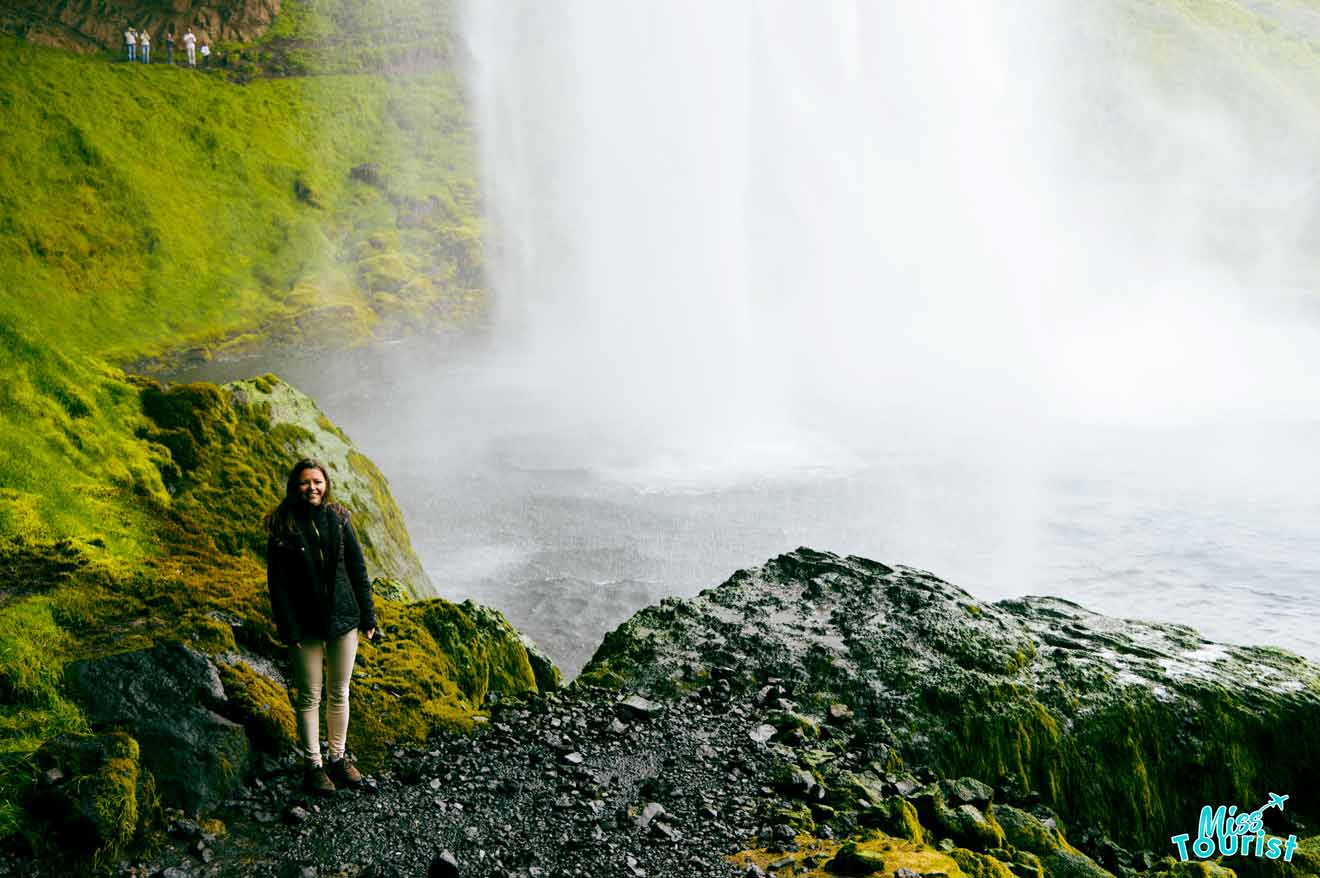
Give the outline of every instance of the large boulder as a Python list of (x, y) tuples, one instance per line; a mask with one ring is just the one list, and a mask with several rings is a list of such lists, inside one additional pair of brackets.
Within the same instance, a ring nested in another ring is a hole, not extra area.
[(1110, 619), (1058, 598), (1032, 598), (986, 603), (924, 571), (800, 548), (685, 601), (670, 599), (639, 613), (607, 636), (578, 682), (620, 686), (662, 697), (706, 686), (760, 687), (773, 678), (794, 692), (797, 711), (825, 717), (836, 702), (851, 707), (853, 745), (898, 753), (908, 766), (924, 766), (937, 777), (973, 777), (1022, 794), (1033, 792), (1068, 821), (1125, 844), (1164, 850), (1172, 828), (1188, 824), (1206, 802), (1226, 802), (1254, 808), (1268, 791), (1307, 790), (1320, 781), (1320, 668), (1277, 649), (1209, 643), (1189, 627)]
[(163, 802), (190, 810), (225, 799), (245, 775), (251, 750), (243, 727), (219, 714), (227, 702), (217, 669), (208, 658), (180, 644), (168, 642), (149, 649), (69, 664), (65, 681), (95, 730), (123, 730), (139, 743), (141, 765), (154, 776), (157, 789)]

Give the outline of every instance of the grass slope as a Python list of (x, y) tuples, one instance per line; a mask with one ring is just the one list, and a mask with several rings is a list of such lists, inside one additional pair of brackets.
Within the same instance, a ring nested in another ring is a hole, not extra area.
[[(181, 69), (136, 66), (26, 46), (0, 37), (0, 222), (0, 277), (6, 290), (0, 315), (40, 338), (59, 340), (62, 347), (120, 359), (219, 340), (278, 319), (297, 327), (297, 317), (332, 304), (355, 322), (340, 332), (361, 335), (383, 320), (424, 327), (428, 311), (449, 298), (469, 297), (479, 284), (479, 240), (472, 149), (457, 84), (450, 73), (438, 69), (397, 78), (351, 75), (259, 80), (243, 86)], [(369, 182), (352, 179), (350, 169), (367, 163), (376, 167)]]

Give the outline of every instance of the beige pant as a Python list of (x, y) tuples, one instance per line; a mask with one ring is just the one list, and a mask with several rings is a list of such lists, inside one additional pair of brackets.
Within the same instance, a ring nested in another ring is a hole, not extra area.
[(325, 712), (330, 759), (336, 760), (344, 757), (349, 713), (349, 686), (358, 643), (358, 631), (354, 629), (330, 641), (306, 640), (293, 649), (294, 683), (298, 691), (296, 706), (299, 747), (306, 764), (317, 767), (322, 762), (319, 746), (319, 710), (321, 699), (323, 658), (328, 668), (328, 687)]

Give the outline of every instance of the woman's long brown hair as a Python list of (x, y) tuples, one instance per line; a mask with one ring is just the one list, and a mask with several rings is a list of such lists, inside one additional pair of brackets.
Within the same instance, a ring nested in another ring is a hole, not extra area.
[(328, 508), (335, 503), (328, 469), (316, 459), (304, 458), (295, 463), (287, 478), (285, 496), (277, 506), (266, 514), (263, 522), (268, 535), (273, 538), (278, 538), (293, 535), (296, 531), (295, 510), (304, 503), (298, 489), (299, 476), (305, 471), (311, 469), (319, 470), (325, 478), (326, 487), (322, 497), (321, 506)]

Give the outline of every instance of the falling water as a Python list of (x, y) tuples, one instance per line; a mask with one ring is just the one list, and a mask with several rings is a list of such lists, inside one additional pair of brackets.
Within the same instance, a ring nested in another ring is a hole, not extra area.
[[(386, 352), (357, 400), (317, 369), (292, 370), (389, 473), (431, 577), (447, 597), (471, 596), (499, 607), (573, 672), (607, 628), (662, 594), (688, 594), (800, 543), (925, 567), (984, 596), (1059, 593), (1104, 612), (1192, 622), (1217, 638), (1278, 643), (1320, 658), (1310, 621), (1320, 607), (1320, 513), (1314, 464), (1320, 312), (1311, 293), (1316, 212), (1298, 203), (1320, 142), (1320, 107), (1279, 81), (1236, 36), (1219, 55), (1207, 29), (1165, 74), (1139, 57), (1170, 52), (1126, 37), (1192, 27), (1173, 11), (1141, 4), (781, 2), (472, 1), (463, 16), (489, 220), (488, 269), (495, 314), (491, 343), (451, 354)], [(389, 386), (389, 417), (380, 417), (379, 388)]]

